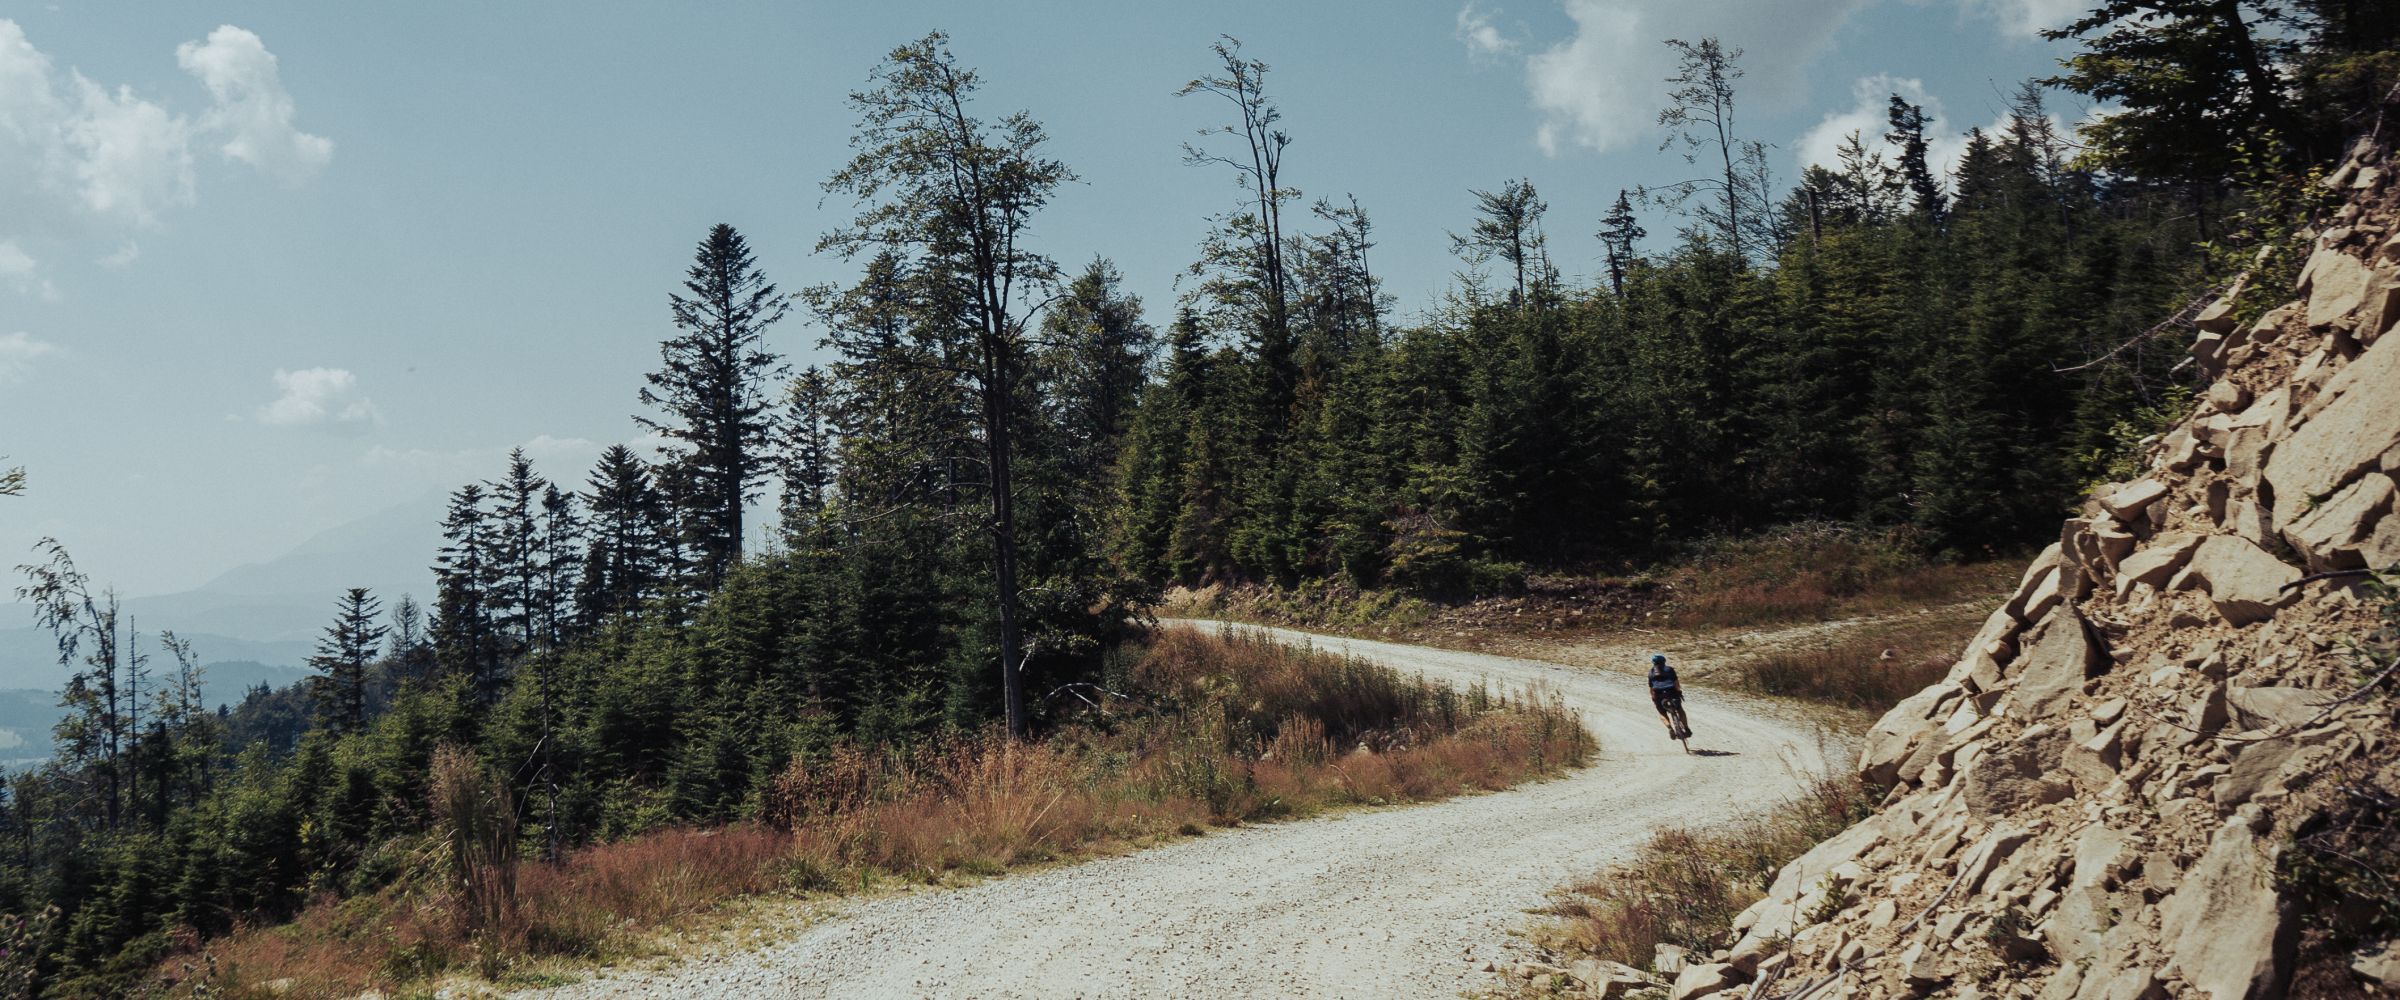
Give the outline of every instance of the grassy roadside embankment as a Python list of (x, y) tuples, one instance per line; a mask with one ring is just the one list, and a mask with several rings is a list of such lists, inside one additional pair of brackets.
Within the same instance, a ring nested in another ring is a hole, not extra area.
[[(1646, 650), (1664, 650), (1678, 663), (1687, 683), (1793, 700), (1837, 731), (1859, 732), (1893, 704), (1944, 676), (1991, 606), (2017, 582), (2021, 559), (1960, 563), (1927, 561), (1894, 536), (1812, 524), (1753, 538), (1712, 542), (1679, 563), (1621, 577), (1532, 577), (1523, 593), (1449, 605), (1388, 593), (1361, 594), (1323, 585), (1299, 591), (1215, 588), (1174, 594), (1171, 611), (1467, 649), (1510, 653), (1606, 669), (1639, 670)], [(1659, 828), (1628, 862), (1563, 885), (1527, 933), (1558, 967), (1593, 958), (1648, 969), (1661, 943), (1704, 956), (1726, 946), (1730, 921), (1759, 897), (1782, 866), (1869, 813), (1880, 795), (1846, 773), (1811, 776), (1800, 793), (1722, 825)], [(1541, 996), (1559, 983), (1540, 977), (1512, 981), (1508, 989)]]
[(420, 873), (377, 895), (316, 904), (285, 925), (245, 930), (167, 961), (160, 980), (180, 995), (318, 997), (429, 992), (436, 986), (534, 985), (561, 980), (581, 965), (666, 953), (679, 935), (701, 935), (729, 920), (733, 900), (826, 898), (897, 884), (946, 884), (1133, 849), (1212, 828), (1302, 816), (1337, 808), (1418, 802), (1499, 788), (1580, 765), (1595, 748), (1591, 737), (1555, 697), (1435, 684), (1359, 660), (1287, 647), (1261, 637), (1170, 630), (1123, 656), (1108, 689), (1088, 691), (1093, 708), (1041, 741), (1020, 742), (992, 733), (957, 734), (907, 747), (845, 746), (816, 760), (796, 761), (760, 804), (756, 822), (712, 829), (674, 829), (575, 850), (555, 864), (523, 856), (511, 802), (497, 781), (464, 754), (446, 753), (436, 761), (432, 794), (439, 825), (419, 846)]
[(1686, 643), (1744, 631), (1870, 617), (1909, 616), (2002, 592), (2014, 582), (2021, 560), (1951, 562), (1928, 559), (1898, 535), (1820, 524), (1796, 526), (1763, 536), (1709, 541), (1676, 561), (1624, 575), (1535, 574), (1515, 593), (1445, 603), (1393, 591), (1361, 591), (1336, 581), (1314, 581), (1295, 588), (1214, 586), (1170, 591), (1162, 615), (1224, 619), (1479, 651), (1526, 644), (1568, 646), (1649, 636), (1661, 644)]

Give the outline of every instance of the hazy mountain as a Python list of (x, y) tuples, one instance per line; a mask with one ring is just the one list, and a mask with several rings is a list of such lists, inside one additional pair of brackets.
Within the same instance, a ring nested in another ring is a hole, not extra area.
[[(238, 697), (240, 688), (264, 679), (279, 686), (300, 675), (320, 633), (331, 619), (337, 596), (350, 586), (368, 586), (390, 607), (404, 592), (429, 603), (434, 588), (430, 566), (440, 544), (439, 526), (445, 504), (443, 494), (434, 492), (320, 533), (274, 559), (232, 568), (201, 587), (179, 593), (125, 599), (124, 608), (147, 637), (169, 629), (190, 640), (204, 664), (248, 679), (223, 692), (218, 677), (209, 678), (211, 698)], [(0, 687), (56, 691), (65, 678), (50, 634), (35, 627), (30, 606), (0, 605)]]

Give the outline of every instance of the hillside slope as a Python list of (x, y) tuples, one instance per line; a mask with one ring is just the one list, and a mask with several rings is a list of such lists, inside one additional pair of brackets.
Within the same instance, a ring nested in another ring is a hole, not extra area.
[(2400, 221), (2389, 150), (2362, 145), (2329, 181), (2351, 198), (2315, 241), (2294, 300), (2243, 329), (2226, 322), (2227, 305), (2204, 311), (2193, 357), (2216, 380), (2192, 412), (2153, 446), (2145, 478), (2103, 490), (2028, 569), (2016, 594), (1991, 616), (1949, 677), (1891, 710), (1872, 731), (1859, 766), (1868, 781), (1894, 787), (1879, 813), (1783, 869), (1767, 897), (1737, 921), (1738, 944), (1680, 977), (1674, 995), (1821, 997), (1944, 995), (2124, 999), (2358, 994), (2369, 986), (2400, 987), (2400, 963), (2380, 941), (2392, 918), (2392, 704), (2381, 665), (2348, 644), (2376, 632), (2389, 612), (2364, 575), (2314, 576), (2400, 562), (2394, 476), (2400, 473), (2400, 338), (2386, 335), (2400, 308)]

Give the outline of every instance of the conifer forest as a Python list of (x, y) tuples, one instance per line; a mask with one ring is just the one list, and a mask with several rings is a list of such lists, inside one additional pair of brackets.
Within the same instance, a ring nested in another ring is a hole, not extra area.
[[(588, 468), (541, 467), (523, 451), (449, 492), (431, 593), (330, 592), (308, 682), (206, 704), (193, 644), (130, 619), (64, 536), (21, 558), (13, 586), (55, 640), (63, 709), (52, 760), (7, 777), (0, 810), (0, 969), (8, 996), (126, 996), (220, 938), (346, 901), (391, 897), (438, 869), (490, 907), (580, 851), (672, 831), (790, 829), (863, 753), (921, 762), (963, 746), (1063, 746), (1109, 698), (1167, 700), (1151, 620), (1170, 591), (1212, 587), (1405, 595), (1438, 606), (1522, 593), (1538, 578), (1632, 576), (1718, 543), (1810, 523), (1873, 536), (1928, 565), (2020, 557), (2040, 548), (2089, 487), (2135, 476), (2142, 446), (2208, 386), (2186, 353), (2195, 314), (2229, 292), (2251, 318), (2280, 299), (2301, 266), (2289, 237), (2334, 204), (2321, 175), (2400, 98), (2400, 6), (2366, 0), (2102, 1), (2052, 34), (2075, 49), (2053, 75), (2015, 85), (2000, 123), (1944, 136), (1900, 93), (1880, 126), (1850, 133), (1834, 161), (1788, 177), (1746, 123), (1745, 52), (1712, 36), (1667, 40), (1678, 68), (1651, 93), (1652, 143), (1690, 167), (1688, 182), (1606, 187), (1602, 218), (1564, 217), (1531, 182), (1501, 175), (1460, 197), (1446, 245), (1394, 245), (1287, 123), (1277, 67), (1304, 58), (1263, 37), (1193, 40), (1178, 93), (1060, 95), (1060, 100), (1147, 100), (1194, 126), (1175, 184), (1228, 192), (1167, 302), (1141, 300), (1104, 246), (1037, 252), (1045, 207), (1077, 180), (1034, 107), (1001, 106), (941, 31), (860, 60), (843, 166), (794, 183), (794, 202), (820, 205), (813, 251), (848, 277), (798, 288), (763, 267), (743, 218), (693, 226), (688, 268), (657, 275), (659, 344), (641, 381), (622, 385), (623, 437)], [(1382, 276), (1387, 260), (1443, 258), (1457, 279), (1431, 308), (1403, 315)], [(1424, 733), (1461, 731), (1483, 704), (1472, 691), (1426, 703), (1403, 713)], [(1564, 279), (1551, 242), (1595, 237), (1606, 256), (1591, 280)], [(21, 458), (0, 482), (0, 512), (44, 487), (44, 469)], [(1219, 704), (1215, 722), (1275, 746), (1278, 718), (1243, 729)], [(2114, 109), (2076, 124), (2058, 111), (2068, 102)], [(498, 884), (474, 856), (524, 870)], [(1928, 152), (1963, 141), (1954, 166)]]

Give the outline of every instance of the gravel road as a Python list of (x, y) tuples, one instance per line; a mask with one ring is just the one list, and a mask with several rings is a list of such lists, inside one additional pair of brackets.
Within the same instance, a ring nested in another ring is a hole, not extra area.
[(551, 1000), (609, 997), (1129, 997), (1451, 997), (1496, 983), (1485, 962), (1521, 960), (1523, 946), (1508, 933), (1559, 884), (1626, 856), (1657, 824), (1727, 816), (1797, 789), (1803, 773), (1822, 770), (1824, 752), (1811, 726), (1770, 705), (1702, 690), (1689, 699), (1695, 755), (1665, 738), (1636, 676), (1498, 656), (1271, 630), (1281, 638), (1369, 658), (1432, 679), (1515, 688), (1537, 683), (1554, 688), (1580, 712), (1603, 746), (1593, 766), (1559, 779), (1437, 803), (1228, 830), (1128, 855), (993, 880), (972, 888), (871, 900), (761, 950), (647, 971), (623, 971), (535, 995)]

